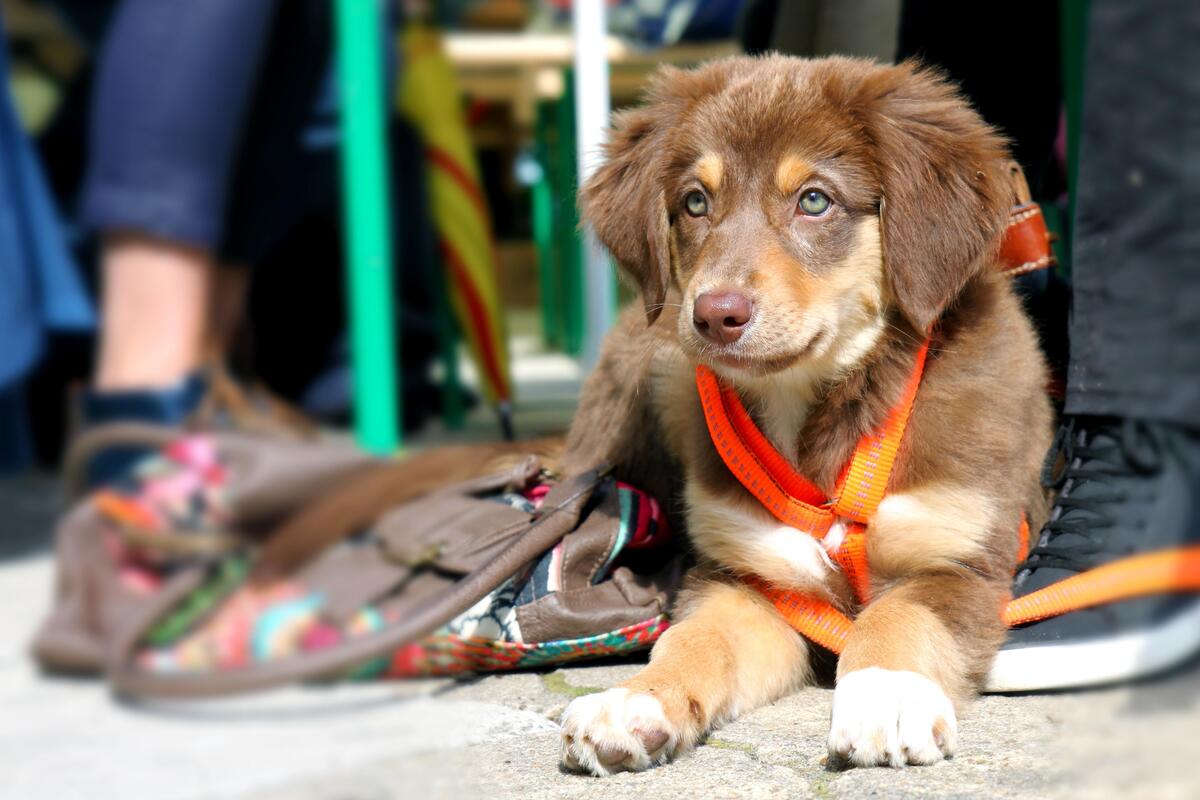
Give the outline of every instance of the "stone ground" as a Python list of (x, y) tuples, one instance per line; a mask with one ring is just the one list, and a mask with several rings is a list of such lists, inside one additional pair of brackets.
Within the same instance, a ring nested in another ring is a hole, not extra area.
[[(438, 680), (290, 690), (230, 701), (136, 707), (114, 703), (96, 681), (51, 679), (39, 675), (26, 655), (27, 642), (48, 601), (53, 579), (48, 535), (61, 501), (52, 477), (34, 474), (0, 481), (0, 770), (0, 798), (16, 800), (237, 798), (247, 800), (370, 800), (390, 798), (638, 798), (974, 798), (1200, 798), (1200, 663), (1138, 686), (1061, 694), (982, 698), (961, 722), (960, 753), (950, 761), (927, 769), (830, 771), (824, 764), (824, 741), (831, 697), (828, 689), (812, 688), (747, 715), (722, 729), (691, 755), (651, 772), (597, 779), (563, 773), (557, 766), (557, 718), (570, 698), (616, 684), (638, 668), (633, 661), (465, 680)], [(577, 390), (577, 376), (560, 362), (519, 362), (519, 379), (537, 386), (525, 405), (524, 429), (556, 426)]]

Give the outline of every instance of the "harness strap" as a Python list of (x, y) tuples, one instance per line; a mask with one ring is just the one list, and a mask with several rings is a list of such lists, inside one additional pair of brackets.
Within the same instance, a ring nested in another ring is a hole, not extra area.
[(1031, 533), (1027, 515), (1023, 514), (1018, 531), (1018, 542), (1019, 544), (1017, 558), (1018, 564), (1027, 558), (1030, 549)]
[(791, 590), (775, 587), (757, 577), (747, 577), (746, 582), (762, 594), (776, 609), (790, 626), (804, 637), (836, 654), (841, 653), (853, 627), (853, 621), (826, 600)]
[(723, 386), (711, 368), (699, 364), (696, 369), (696, 381), (707, 426), (717, 452), (731, 472), (768, 512), (781, 522), (822, 539), (839, 517), (865, 525), (874, 514), (885, 493), (923, 372), (929, 345), (927, 340), (918, 351), (912, 372), (900, 398), (878, 430), (860, 441), (837, 486), (832, 500), (825, 500), (821, 490), (799, 472), (775, 448), (756, 426), (734, 389)]
[(794, 468), (759, 430), (734, 389), (723, 385), (713, 371), (702, 364), (696, 368), (696, 381), (707, 426), (717, 452), (732, 474), (780, 522), (822, 540), (837, 522), (847, 525), (841, 544), (829, 553), (848, 578), (860, 603), (868, 601), (870, 593), (866, 548), (866, 526), (885, 495), (924, 369), (929, 346), (928, 339), (918, 350), (911, 373), (901, 395), (878, 430), (860, 440), (836, 487), (833, 500), (826, 500), (821, 490)]
[(832, 511), (813, 502), (820, 494), (782, 458), (755, 426), (733, 390), (723, 388), (715, 374), (707, 366), (699, 365), (696, 370), (696, 380), (704, 415), (715, 449), (731, 472), (768, 512), (785, 524), (822, 539), (834, 521)]
[(927, 338), (917, 352), (913, 368), (900, 399), (891, 410), (880, 429), (859, 442), (834, 503), (834, 510), (840, 515), (865, 525), (875, 513), (887, 490), (896, 458), (923, 375), (930, 342)]
[(867, 558), (866, 526), (858, 523), (850, 524), (840, 547), (833, 552), (832, 556), (850, 582), (857, 600), (864, 605), (871, 597), (870, 585), (870, 576)]

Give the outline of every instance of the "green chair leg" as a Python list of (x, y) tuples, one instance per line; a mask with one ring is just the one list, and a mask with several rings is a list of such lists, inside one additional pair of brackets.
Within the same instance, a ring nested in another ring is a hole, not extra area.
[(362, 448), (381, 455), (393, 453), (401, 444), (397, 422), (400, 417), (395, 359), (398, 338), (392, 299), (392, 266), (385, 111), (382, 5), (371, 0), (336, 0), (336, 48), (341, 108), (343, 199), (356, 435)]

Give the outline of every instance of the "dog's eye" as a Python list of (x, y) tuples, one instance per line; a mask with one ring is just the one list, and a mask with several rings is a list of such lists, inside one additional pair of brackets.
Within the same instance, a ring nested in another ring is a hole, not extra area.
[(689, 192), (685, 199), (685, 206), (688, 214), (694, 217), (700, 217), (706, 215), (708, 210), (707, 200), (704, 194), (698, 191)]
[(799, 202), (799, 210), (803, 213), (810, 216), (819, 216), (823, 214), (830, 208), (831, 202), (830, 198), (822, 192), (815, 190), (807, 190), (801, 196)]

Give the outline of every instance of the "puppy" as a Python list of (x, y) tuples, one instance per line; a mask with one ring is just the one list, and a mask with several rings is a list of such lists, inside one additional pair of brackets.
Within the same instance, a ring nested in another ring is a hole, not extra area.
[[(1044, 512), (1037, 476), (1052, 433), (1045, 369), (1035, 335), (997, 261), (998, 246), (1012, 201), (1005, 144), (940, 75), (909, 63), (891, 67), (845, 58), (805, 60), (775, 56), (721, 60), (691, 71), (662, 70), (645, 105), (617, 116), (604, 164), (581, 190), (583, 215), (642, 293), (645, 304), (622, 315), (584, 391), (565, 457), (568, 472), (603, 457), (618, 465), (623, 478), (682, 503), (688, 538), (700, 562), (645, 670), (618, 688), (574, 700), (563, 715), (562, 761), (567, 768), (599, 774), (648, 768), (689, 750), (715, 727), (811, 682), (812, 648), (744, 578), (751, 576), (824, 599), (856, 617), (839, 662), (828, 746), (831, 756), (858, 766), (931, 764), (955, 752), (957, 708), (978, 688), (1005, 633), (1000, 614), (1018, 554), (1018, 527), (1023, 513), (1036, 531)], [(926, 337), (932, 345), (885, 499), (867, 527), (870, 602), (862, 609), (820, 540), (776, 521), (727, 469), (710, 440), (697, 393), (695, 368), (705, 364), (737, 392), (759, 428), (791, 465), (828, 494), (861, 438), (878, 427), (900, 396)]]

